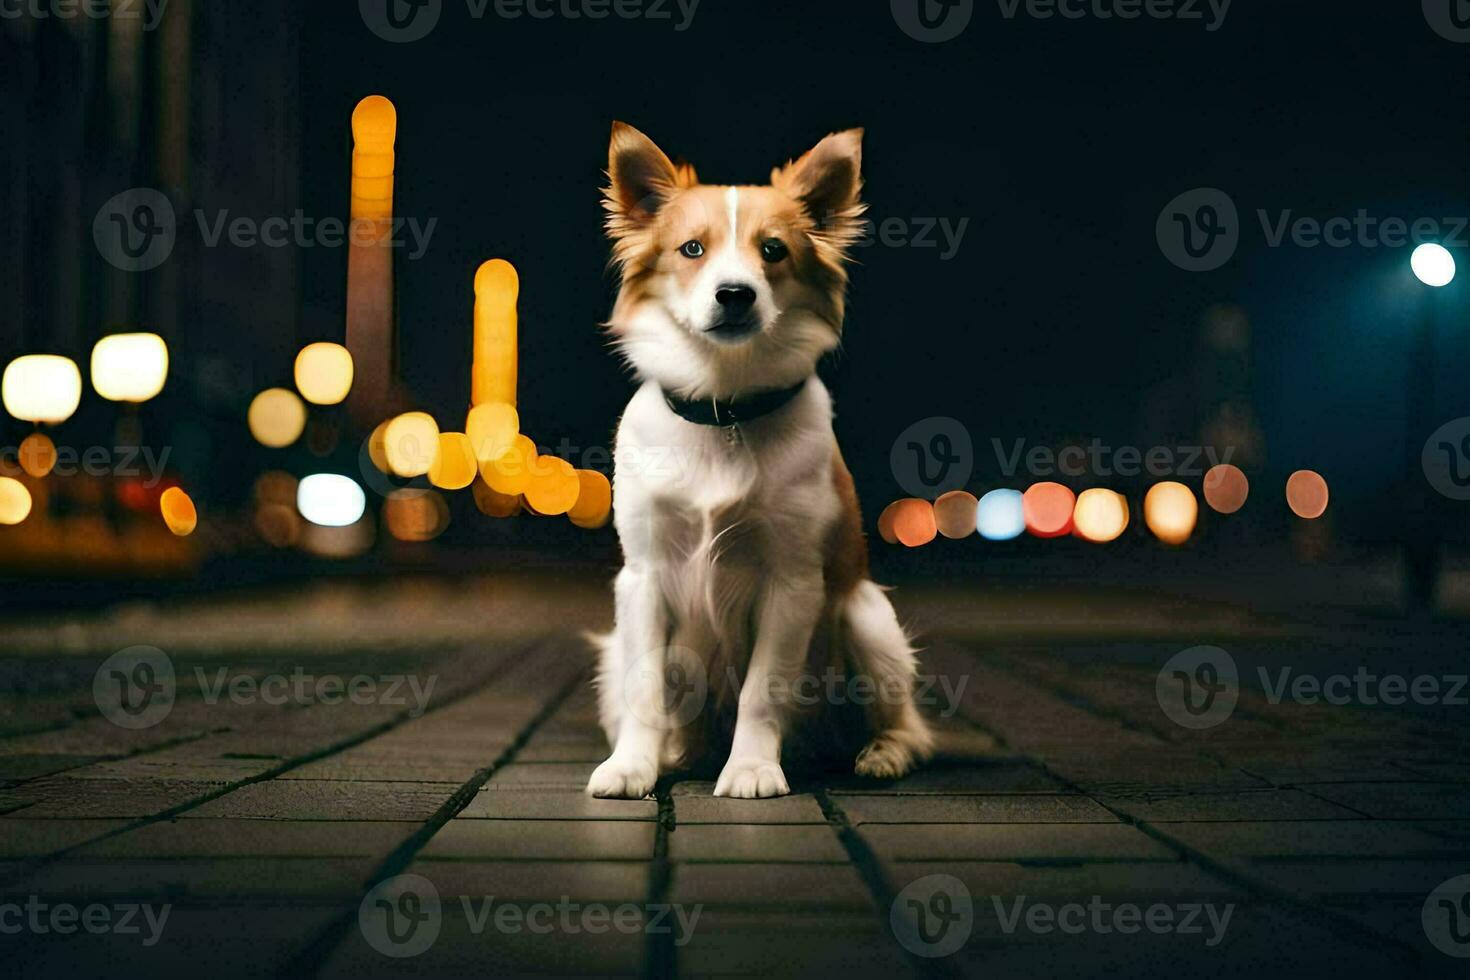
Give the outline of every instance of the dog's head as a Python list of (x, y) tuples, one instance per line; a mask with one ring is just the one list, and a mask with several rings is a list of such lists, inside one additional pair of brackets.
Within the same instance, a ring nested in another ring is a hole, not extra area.
[(613, 262), (622, 275), (621, 290), (609, 325), (618, 344), (639, 375), (685, 397), (727, 397), (755, 389), (786, 387), (813, 373), (820, 357), (838, 345), (843, 321), (848, 251), (861, 235), (861, 129), (831, 134), (801, 158), (773, 170), (769, 186), (703, 186), (689, 164), (675, 165), (648, 137), (629, 125), (614, 122), (604, 198), (608, 234), (614, 241)]

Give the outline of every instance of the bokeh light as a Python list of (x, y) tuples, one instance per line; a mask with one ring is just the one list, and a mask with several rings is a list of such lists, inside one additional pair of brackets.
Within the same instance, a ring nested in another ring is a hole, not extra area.
[(1330, 494), (1327, 482), (1319, 473), (1309, 470), (1300, 470), (1293, 473), (1289, 478), (1286, 485), (1286, 496), (1288, 505), (1295, 515), (1304, 519), (1313, 520), (1322, 516), (1328, 507)]
[(568, 517), (574, 525), (588, 529), (601, 528), (607, 524), (611, 516), (612, 492), (611, 484), (606, 476), (599, 472), (591, 470), (576, 470), (580, 486), (576, 502), (568, 512)]
[(367, 444), (369, 457), (372, 463), (380, 472), (387, 474), (391, 472), (386, 451), (386, 439), (388, 427), (392, 420), (390, 419), (379, 424), (370, 435)]
[(350, 352), (340, 344), (322, 342), (305, 346), (295, 360), (294, 377), (297, 389), (305, 400), (313, 404), (324, 406), (336, 405), (344, 401), (351, 389), (354, 378), (354, 365)]
[(1240, 469), (1230, 464), (1218, 464), (1206, 472), (1203, 483), (1203, 494), (1208, 505), (1217, 512), (1223, 514), (1234, 514), (1242, 508), (1249, 496), (1249, 481)]
[(384, 525), (391, 536), (400, 541), (415, 543), (429, 542), (448, 529), (450, 516), (447, 504), (443, 496), (436, 491), (420, 489), (398, 489), (389, 494), (383, 505)]
[(884, 542), (893, 545), (899, 544), (893, 530), (893, 523), (900, 501), (893, 501), (884, 508), (877, 521), (877, 530), (880, 537)]
[(521, 509), (521, 498), (517, 495), (501, 494), (482, 481), (476, 481), (472, 486), (472, 492), (477, 508), (486, 515), (495, 518), (507, 518), (518, 514)]
[(7, 412), (15, 418), (40, 424), (57, 425), (69, 419), (79, 406), (82, 389), (82, 378), (77, 366), (70, 358), (54, 355), (27, 355), (15, 359), (6, 368), (0, 382), (0, 398)]
[(528, 505), (541, 515), (550, 516), (565, 514), (576, 504), (580, 491), (581, 483), (572, 464), (559, 458), (550, 456), (539, 456), (530, 480), (524, 492)]
[(1144, 515), (1147, 526), (1158, 539), (1169, 545), (1180, 545), (1187, 541), (1194, 531), (1198, 518), (1198, 504), (1192, 491), (1186, 486), (1177, 482), (1167, 481), (1155, 485), (1147, 492), (1144, 503)]
[(326, 527), (346, 527), (354, 524), (362, 518), (366, 507), (366, 499), (363, 489), (351, 478), (337, 474), (314, 474), (301, 479), (297, 493), (297, 506), (302, 517), (314, 524)]
[(252, 436), (262, 445), (268, 448), (284, 448), (294, 444), (300, 437), (307, 422), (307, 409), (295, 392), (282, 388), (273, 388), (260, 392), (253, 400), (248, 411), (247, 420)]
[(510, 448), (493, 460), (482, 464), (481, 474), (486, 483), (499, 493), (516, 496), (524, 493), (531, 480), (532, 472), (537, 456), (536, 446), (529, 438), (522, 434), (515, 437)]
[(464, 433), (440, 433), (438, 451), (434, 462), (429, 471), (430, 482), (436, 487), (449, 490), (458, 490), (469, 486), (478, 476), (479, 468), (469, 437)]
[(997, 489), (984, 494), (977, 503), (977, 531), (983, 538), (993, 541), (1006, 541), (1015, 539), (1025, 532), (1024, 494), (1014, 489)]
[(977, 518), (977, 499), (971, 494), (961, 489), (944, 493), (934, 502), (933, 506), (938, 533), (950, 539), (963, 539), (975, 533)]
[(1104, 543), (1114, 541), (1123, 534), (1129, 524), (1129, 508), (1125, 497), (1111, 490), (1102, 488), (1092, 488), (1082, 492), (1077, 498), (1074, 510), (1073, 521), (1076, 534), (1089, 542)]
[(1054, 538), (1069, 534), (1072, 530), (1072, 521), (1076, 498), (1069, 488), (1055, 482), (1040, 482), (1029, 487), (1023, 495), (1025, 529), (1034, 536), (1042, 538)]
[(196, 506), (187, 493), (178, 487), (170, 487), (160, 496), (160, 511), (169, 530), (177, 536), (183, 537), (192, 534), (197, 527), (198, 517)]
[(166, 382), (169, 365), (169, 352), (166, 344), (159, 335), (148, 333), (128, 333), (103, 337), (93, 348), (90, 366), (92, 385), (101, 398), (117, 402), (141, 403), (149, 401), (161, 392)]
[(437, 457), (439, 448), (439, 428), (434, 419), (425, 412), (409, 412), (394, 418), (388, 425), (384, 434), (384, 449), (390, 472), (400, 477), (411, 478), (428, 474)]
[(519, 432), (519, 416), (515, 407), (505, 402), (490, 402), (472, 407), (466, 419), (466, 432), (473, 447), (476, 458), (480, 463), (492, 461), (508, 450)]
[(933, 505), (928, 501), (916, 498), (907, 498), (896, 502), (893, 520), (893, 532), (898, 542), (909, 548), (919, 547), (933, 541), (938, 533)]
[(1436, 243), (1425, 243), (1417, 247), (1411, 256), (1411, 267), (1416, 277), (1425, 284), (1436, 288), (1446, 286), (1455, 279), (1456, 265), (1453, 255), (1441, 245)]
[(261, 538), (274, 548), (285, 548), (293, 546), (299, 541), (301, 533), (301, 520), (294, 507), (275, 503), (259, 504), (254, 517), (254, 527)]
[(8, 477), (0, 477), (0, 525), (18, 525), (28, 517), (32, 508), (32, 499), (29, 490), (18, 480)]
[(57, 460), (57, 450), (52, 440), (45, 434), (37, 432), (29, 435), (22, 441), (18, 449), (18, 461), (23, 471), (28, 475), (38, 479), (47, 476), (55, 467)]

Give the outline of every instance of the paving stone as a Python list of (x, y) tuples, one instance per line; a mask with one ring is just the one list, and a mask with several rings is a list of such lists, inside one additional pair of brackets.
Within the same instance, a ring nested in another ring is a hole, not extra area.
[(1470, 786), (1439, 783), (1344, 783), (1314, 786), (1311, 792), (1326, 799), (1372, 817), (1383, 819), (1448, 819), (1463, 818), (1470, 814)]
[(577, 791), (584, 790), (597, 763), (513, 763), (496, 771), (485, 788), (494, 791), (513, 788), (532, 787), (543, 790), (558, 789)]
[(1330, 820), (1352, 819), (1362, 815), (1356, 811), (1299, 790), (1282, 789), (1240, 793), (1102, 797), (1098, 799), (1135, 819), (1153, 823), (1172, 821)]
[(1242, 873), (1276, 888), (1298, 895), (1327, 900), (1334, 896), (1394, 896), (1422, 901), (1439, 885), (1450, 878), (1466, 873), (1465, 859), (1401, 860), (1378, 859), (1364, 860), (1294, 859), (1285, 860), (1260, 859), (1241, 866)]
[(1133, 827), (1117, 824), (1051, 824), (909, 824), (900, 826), (884, 824), (865, 825), (860, 832), (881, 858), (897, 861), (942, 860), (985, 860), (1033, 862), (1131, 860), (1177, 860), (1177, 854)]
[(67, 858), (47, 865), (20, 881), (6, 883), (0, 890), (11, 895), (41, 894), (83, 900), (95, 897), (142, 898), (199, 901), (230, 899), (265, 901), (330, 898), (343, 901), (355, 901), (378, 858), (270, 858), (248, 857), (169, 860), (88, 860)]
[(1075, 901), (1098, 895), (1113, 901), (1132, 900), (1222, 901), (1245, 899), (1242, 888), (1212, 875), (1197, 866), (1178, 861), (1117, 861), (1056, 865), (1025, 865), (1003, 861), (945, 861), (892, 862), (887, 865), (889, 877), (897, 891), (928, 875), (949, 874), (961, 880), (977, 902), (986, 896), (1027, 896), (1036, 900)]
[(408, 872), (421, 875), (433, 882), (443, 900), (465, 896), (477, 898), (490, 895), (509, 901), (555, 900), (565, 898), (575, 901), (642, 902), (647, 894), (650, 871), (647, 862), (625, 861), (549, 861), (437, 860), (424, 858), (414, 862)]
[(582, 740), (553, 742), (535, 740), (518, 750), (515, 757), (518, 763), (599, 763), (609, 756), (609, 748), (605, 740), (599, 737)]
[(1116, 823), (1118, 819), (1105, 808), (1086, 796), (1029, 794), (1010, 796), (988, 795), (954, 796), (929, 796), (855, 795), (843, 794), (837, 804), (853, 825), (888, 823), (968, 824), (983, 823)]
[(651, 822), (580, 820), (456, 820), (449, 822), (434, 835), (421, 852), (422, 857), (436, 859), (603, 860), (647, 860), (652, 858), (656, 828)]
[(849, 858), (833, 830), (826, 826), (809, 825), (791, 826), (766, 824), (732, 825), (695, 824), (678, 827), (669, 834), (669, 859), (678, 862), (763, 862), (844, 863)]
[(416, 822), (223, 819), (198, 818), (170, 820), (149, 824), (78, 850), (77, 857), (168, 858), (218, 857), (223, 858), (252, 857), (375, 857), (384, 858), (421, 826)]
[[(1398, 764), (1406, 773), (1411, 773), (1410, 778), (1416, 776), (1430, 779), (1457, 782), (1470, 782), (1470, 764), (1428, 759), (1401, 760)], [(1372, 778), (1359, 775), (1358, 779)]]
[(481, 790), (457, 816), (456, 820), (477, 819), (527, 820), (618, 820), (651, 821), (657, 819), (658, 806), (655, 800), (618, 800), (593, 798), (578, 790), (545, 790), (540, 787), (525, 787), (512, 792)]
[(26, 818), (98, 819), (135, 818), (153, 816), (172, 808), (201, 800), (229, 786), (230, 782), (224, 779), (204, 781), (102, 779), (75, 779), (69, 773), (26, 782), (17, 792), (34, 800), (23, 812)]
[(706, 781), (686, 781), (675, 784), (672, 790), (676, 825), (697, 824), (827, 824), (826, 819), (814, 796), (808, 793), (796, 793), (766, 800), (746, 800), (711, 796), (715, 783)]
[(70, 770), (99, 761), (100, 757), (91, 755), (51, 754), (7, 754), (0, 757), (0, 782), (19, 782)]
[(1154, 825), (1160, 832), (1213, 857), (1224, 859), (1284, 857), (1423, 857), (1462, 854), (1470, 857), (1470, 840), (1458, 843), (1425, 832), (1405, 823), (1373, 820), (1313, 821), (1212, 822), (1158, 823)]
[(0, 821), (0, 858), (31, 857), (46, 855), (72, 847), (128, 825), (130, 820), (104, 820), (28, 819), (14, 816)]
[(1054, 794), (1067, 791), (1066, 787), (1039, 767), (1023, 761), (1006, 760), (977, 766), (945, 768), (934, 766), (922, 768), (907, 777), (891, 781), (868, 780), (857, 777), (841, 777), (831, 783), (832, 793), (895, 794), (935, 794), (942, 795), (994, 793), (998, 794), (1041, 793)]
[(870, 894), (852, 865), (776, 864), (758, 863), (736, 864), (692, 864), (674, 865), (670, 900), (688, 905), (701, 904), (711, 908), (798, 909), (809, 912), (831, 910), (869, 910), (873, 904)]
[[(871, 914), (847, 913), (804, 913), (797, 911), (744, 912), (707, 908), (701, 912), (689, 941), (675, 949), (679, 974), (689, 977), (811, 977), (834, 976), (863, 977), (903, 977), (911, 972), (900, 947)], [(772, 942), (773, 936), (781, 936), (780, 942)]]
[(221, 817), (274, 820), (418, 820), (427, 820), (461, 787), (455, 783), (423, 783), (348, 781), (272, 780), (241, 787), (215, 800), (181, 814), (186, 819)]

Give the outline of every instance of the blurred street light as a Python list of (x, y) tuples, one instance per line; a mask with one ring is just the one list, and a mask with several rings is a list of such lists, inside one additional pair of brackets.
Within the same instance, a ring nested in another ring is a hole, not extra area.
[(6, 368), (0, 383), (0, 397), (7, 412), (16, 418), (34, 423), (56, 425), (63, 423), (74, 414), (80, 402), (82, 387), (81, 374), (75, 362), (65, 357), (54, 355), (27, 355), (15, 359)]
[(93, 387), (102, 398), (116, 402), (144, 403), (161, 393), (166, 381), (169, 365), (168, 347), (160, 336), (149, 333), (131, 333), (106, 336), (93, 347), (90, 369)]
[(1425, 243), (1416, 248), (1411, 257), (1411, 268), (1418, 279), (1423, 283), (1432, 287), (1439, 288), (1446, 286), (1454, 279), (1456, 272), (1456, 263), (1451, 253), (1441, 245), (1434, 243)]

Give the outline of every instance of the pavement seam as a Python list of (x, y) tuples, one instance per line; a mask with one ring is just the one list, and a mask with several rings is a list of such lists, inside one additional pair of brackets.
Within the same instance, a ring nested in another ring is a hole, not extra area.
[[(314, 977), (319, 975), (329, 958), (356, 924), (360, 902), (374, 887), (406, 871), (417, 855), (434, 835), (466, 808), (495, 773), (511, 763), (532, 736), (586, 681), (588, 671), (584, 668), (563, 684), (527, 723), (512, 742), (488, 765), (478, 770), (450, 796), (433, 815), (384, 859), (368, 878), (357, 899), (304, 946), (281, 971), (284, 977)], [(528, 647), (521, 656), (513, 658), (506, 666), (514, 666), (544, 644), (544, 640)], [(489, 683), (498, 679), (504, 671), (497, 670)]]
[[(676, 814), (672, 794), (672, 782), (661, 780), (655, 788), (654, 795), (658, 802), (658, 810), (653, 857), (650, 863), (648, 893), (648, 907), (667, 903), (672, 889), (673, 866), (669, 859), (669, 835), (676, 827)], [(650, 980), (667, 980), (677, 976), (677, 950), (672, 933), (656, 933), (650, 930), (647, 935), (643, 975)]]
[(541, 639), (528, 645), (519, 655), (508, 657), (492, 669), (480, 683), (469, 686), (419, 715), (412, 715), (413, 708), (406, 708), (388, 719), (352, 736), (301, 756), (293, 758), (272, 769), (221, 787), (216, 790), (146, 817), (137, 818), (123, 826), (42, 856), (29, 858), (8, 873), (0, 875), (0, 885), (6, 885), (22, 879), (76, 851), (151, 825), (173, 819), (182, 814), (230, 794), (244, 787), (273, 780), (285, 773), (347, 750), (393, 730), (411, 721), (440, 711), (465, 698), (477, 693), (494, 682), (545, 640)]

